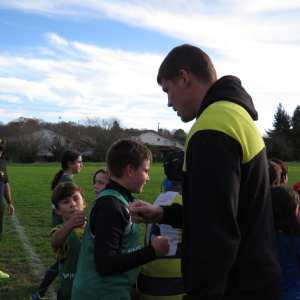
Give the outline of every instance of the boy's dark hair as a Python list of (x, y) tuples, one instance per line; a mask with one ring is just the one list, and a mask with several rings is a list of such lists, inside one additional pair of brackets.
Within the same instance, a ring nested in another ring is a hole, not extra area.
[(145, 160), (152, 162), (152, 154), (150, 150), (146, 146), (139, 143), (135, 141), (128, 139), (122, 139), (113, 143), (109, 149), (107, 153), (106, 159), (107, 167), (111, 176), (118, 178), (122, 177), (124, 171), (128, 165), (132, 165), (135, 170), (136, 170), (142, 165)]
[(183, 171), (184, 155), (184, 151), (176, 151), (169, 153), (165, 158), (163, 166), (164, 166), (164, 170), (165, 174), (169, 180), (174, 181), (182, 182), (183, 178)]
[(68, 149), (70, 150), (66, 150), (62, 155), (61, 160), (61, 169), (55, 176), (51, 184), (51, 189), (54, 190), (54, 189), (57, 185), (61, 177), (64, 173), (64, 171), (69, 169), (68, 163), (70, 160), (73, 164), (76, 161), (79, 156), (81, 156), (80, 152), (76, 151), (78, 150), (74, 150)]
[(217, 79), (217, 75), (214, 67), (209, 56), (203, 51), (197, 47), (187, 44), (186, 44), (173, 48), (165, 58), (162, 63), (159, 69), (157, 77), (157, 81), (160, 86), (162, 79), (166, 80), (170, 80), (174, 83), (176, 83), (179, 77), (179, 71), (183, 70), (194, 75), (197, 79), (203, 83), (214, 83)]
[(96, 176), (98, 173), (102, 173), (106, 175), (107, 175), (108, 178), (110, 178), (110, 176), (109, 172), (107, 168), (100, 168), (100, 169), (96, 171), (93, 177), (93, 181), (94, 185), (96, 181)]
[(63, 182), (65, 183), (61, 183), (54, 188), (51, 199), (52, 199), (52, 202), (56, 208), (59, 208), (58, 205), (60, 201), (66, 198), (71, 196), (76, 192), (78, 191), (84, 199), (84, 192), (81, 186), (73, 182)]
[(269, 174), (270, 184), (275, 183), (276, 185), (279, 184), (281, 177), (281, 167), (276, 163), (269, 160), (268, 159), (268, 164)]
[(276, 158), (273, 158), (269, 159), (269, 160), (277, 164), (281, 167), (281, 174), (280, 176), (282, 180), (287, 174), (288, 174), (289, 170), (288, 166), (282, 161)]
[(273, 210), (274, 226), (275, 230), (280, 230), (286, 235), (290, 236), (291, 240), (289, 246), (289, 252), (291, 253), (293, 247), (296, 241), (296, 237), (300, 237), (300, 224), (298, 218), (298, 213), (296, 216), (296, 209), (299, 202), (299, 197), (297, 193), (292, 189), (288, 187), (282, 186), (278, 186), (274, 187), (271, 187), (270, 191), (271, 191), (272, 208)]

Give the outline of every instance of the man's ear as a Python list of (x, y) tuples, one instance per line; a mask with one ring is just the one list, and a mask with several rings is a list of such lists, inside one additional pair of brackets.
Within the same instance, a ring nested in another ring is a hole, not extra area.
[(74, 164), (70, 161), (69, 160), (67, 164), (69, 168)]
[(59, 208), (55, 208), (55, 211), (57, 215), (62, 215), (61, 210), (60, 212)]
[(183, 81), (184, 87), (187, 87), (188, 86), (190, 82), (190, 78), (188, 73), (184, 70), (180, 70), (179, 73), (179, 80), (182, 80)]
[(86, 202), (84, 198), (83, 201), (83, 208), (86, 208)]

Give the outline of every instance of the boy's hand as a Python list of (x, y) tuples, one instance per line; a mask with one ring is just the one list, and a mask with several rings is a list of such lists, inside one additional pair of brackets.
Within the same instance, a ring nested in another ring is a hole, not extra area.
[(164, 256), (168, 254), (170, 250), (170, 242), (168, 237), (167, 236), (163, 237), (162, 236), (159, 236), (155, 237), (152, 243), (153, 246), (155, 250), (157, 258), (158, 257)]
[(158, 206), (154, 206), (146, 202), (139, 200), (137, 200), (129, 206), (128, 209), (129, 210), (132, 222), (137, 224), (142, 223), (160, 223), (163, 217), (163, 210), (162, 208)]
[(136, 287), (131, 290), (131, 295), (130, 293), (131, 300), (140, 300), (140, 296), (139, 296), (137, 288)]
[(85, 211), (83, 210), (81, 211), (77, 211), (73, 213), (69, 221), (72, 228), (78, 228), (84, 225), (85, 223)]

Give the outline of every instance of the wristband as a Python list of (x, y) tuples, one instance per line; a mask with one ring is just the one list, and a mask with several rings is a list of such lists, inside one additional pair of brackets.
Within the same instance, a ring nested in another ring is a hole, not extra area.
[(12, 201), (8, 201), (7, 204), (7, 205), (12, 204), (14, 203)]

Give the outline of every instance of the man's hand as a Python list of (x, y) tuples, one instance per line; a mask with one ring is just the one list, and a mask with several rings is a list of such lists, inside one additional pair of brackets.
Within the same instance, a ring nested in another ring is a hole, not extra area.
[(10, 216), (11, 217), (14, 213), (14, 207), (12, 203), (8, 204), (8, 216)]
[(163, 210), (162, 208), (158, 206), (154, 206), (146, 202), (139, 200), (137, 200), (129, 206), (128, 209), (129, 210), (132, 222), (137, 224), (142, 223), (155, 223), (160, 222), (163, 218)]
[(170, 250), (170, 242), (168, 237), (167, 236), (163, 237), (162, 236), (159, 236), (155, 237), (152, 243), (153, 246), (155, 250), (157, 258), (158, 257), (164, 256), (168, 254)]
[(85, 211), (83, 210), (81, 211), (77, 211), (73, 213), (69, 221), (68, 220), (69, 225), (73, 228), (78, 228), (84, 225), (85, 223)]

